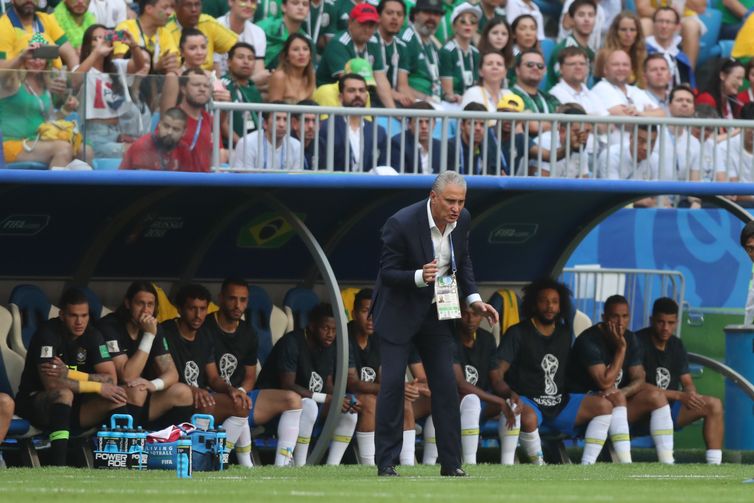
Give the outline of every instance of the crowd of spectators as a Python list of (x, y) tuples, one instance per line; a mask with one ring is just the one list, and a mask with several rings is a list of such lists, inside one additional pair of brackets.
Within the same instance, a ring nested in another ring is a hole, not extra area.
[[(452, 168), (467, 174), (525, 174), (632, 179), (752, 180), (750, 141), (740, 141), (738, 129), (641, 128), (588, 124), (588, 117), (620, 116), (744, 119), (754, 117), (750, 79), (752, 71), (747, 2), (723, 0), (723, 37), (736, 37), (732, 58), (700, 60), (700, 39), (707, 29), (700, 15), (712, 8), (702, 1), (639, 0), (628, 6), (614, 0), (568, 0), (557, 19), (530, 0), (429, 0), (405, 1), (303, 0), (72, 0), (11, 0), (0, 20), (0, 108), (4, 163), (36, 162), (52, 167), (81, 166), (78, 158), (96, 166), (103, 159), (123, 169), (211, 171), (213, 112), (210, 102), (302, 104), (349, 108), (438, 110), (443, 111), (562, 113), (584, 116), (584, 122), (451, 121), (448, 138), (440, 138), (438, 120), (389, 120), (385, 117), (260, 113), (245, 111), (222, 112), (220, 162), (234, 170), (321, 169), (367, 171), (378, 166), (392, 166), (397, 172), (430, 173)], [(430, 138), (446, 140), (445, 165), (441, 164), (440, 145), (430, 144)], [(306, 115), (313, 126), (305, 133)], [(703, 159), (718, 159), (712, 166)]]

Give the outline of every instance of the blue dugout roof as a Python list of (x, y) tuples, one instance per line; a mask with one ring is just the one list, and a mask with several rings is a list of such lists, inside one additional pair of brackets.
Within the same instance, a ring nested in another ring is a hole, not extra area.
[[(136, 172), (43, 172), (3, 170), (0, 174), (0, 276), (22, 278), (60, 277), (83, 283), (95, 278), (136, 278), (219, 279), (235, 273), (257, 280), (293, 282), (318, 280), (319, 272), (311, 255), (276, 205), (281, 205), (297, 215), (322, 246), (339, 282), (369, 282), (375, 279), (379, 257), (379, 229), (389, 215), (404, 206), (426, 197), (434, 177), (413, 175), (389, 176), (342, 174), (215, 174)], [(687, 194), (713, 199), (718, 195), (754, 193), (754, 184), (696, 183), (472, 177), (468, 179), (467, 207), (472, 212), (473, 224), (470, 240), (477, 279), (484, 282), (527, 281), (550, 272), (558, 272), (572, 250), (591, 228), (615, 210), (646, 195)], [(717, 202), (735, 212), (738, 208), (718, 197)]]

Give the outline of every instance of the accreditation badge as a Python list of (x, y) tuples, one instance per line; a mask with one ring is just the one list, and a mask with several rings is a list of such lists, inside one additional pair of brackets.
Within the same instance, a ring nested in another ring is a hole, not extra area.
[(460, 306), (457, 283), (455, 275), (444, 275), (437, 278), (435, 282), (435, 297), (439, 320), (444, 320), (457, 319), (461, 318), (461, 313)]

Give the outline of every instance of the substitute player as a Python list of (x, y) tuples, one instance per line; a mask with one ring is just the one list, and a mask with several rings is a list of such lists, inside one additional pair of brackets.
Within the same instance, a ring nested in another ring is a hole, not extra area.
[(193, 410), (193, 397), (188, 387), (179, 383), (177, 369), (171, 356), (162, 330), (157, 323), (158, 303), (156, 290), (150, 282), (136, 280), (128, 287), (122, 303), (115, 312), (109, 314), (97, 322), (97, 328), (101, 331), (116, 370), (118, 382), (126, 386), (128, 397), (128, 408), (137, 426), (148, 423), (157, 428), (189, 421)]
[(205, 320), (211, 297), (210, 293), (203, 285), (189, 284), (180, 288), (174, 300), (179, 312), (180, 317), (161, 323), (172, 357), (176, 363), (180, 381), (189, 387), (193, 396), (194, 409), (198, 412), (212, 415), (217, 423), (222, 423), (227, 433), (227, 446), (229, 450), (234, 448), (239, 465), (252, 468), (251, 453), (251, 436), (248, 422), (248, 418), (251, 408), (251, 401), (245, 392), (233, 386), (221, 377), (214, 359), (214, 349), (213, 342), (209, 334), (200, 332)]
[(634, 333), (629, 330), (630, 313), (628, 301), (622, 295), (612, 295), (604, 303), (602, 321), (588, 329), (579, 336), (574, 344), (569, 372), (569, 387), (576, 392), (595, 392), (606, 396), (614, 403), (613, 418), (610, 430), (611, 441), (621, 462), (630, 462), (630, 435), (623, 420), (624, 411), (621, 407), (626, 406), (625, 414), (630, 424), (650, 418), (650, 432), (654, 440), (659, 462), (673, 465), (673, 425), (670, 408), (662, 390), (645, 382), (645, 372), (642, 364), (641, 349)]
[(313, 428), (320, 411), (318, 406), (322, 405), (321, 417), (325, 418), (328, 407), (332, 405), (341, 407), (341, 415), (328, 452), (327, 465), (338, 465), (355, 431), (359, 403), (352, 397), (333, 397), (333, 378), (335, 370), (335, 346), (336, 324), (331, 305), (326, 303), (321, 303), (314, 307), (309, 314), (308, 324), (303, 330), (298, 329), (286, 334), (275, 344), (259, 376), (257, 387), (262, 390), (281, 389), (294, 391), (302, 397), (302, 412), (299, 430), (299, 436), (293, 453), (294, 463), (298, 466), (305, 464)]
[(112, 413), (127, 413), (127, 395), (125, 390), (117, 385), (116, 371), (101, 333), (89, 323), (89, 305), (86, 295), (79, 288), (70, 288), (63, 293), (59, 303), (60, 315), (43, 323), (31, 338), (17, 398), (17, 413), (38, 428), (49, 431), (51, 465), (66, 466), (67, 450), (70, 431), (94, 427)]
[(721, 401), (715, 397), (699, 395), (689, 371), (687, 352), (680, 338), (674, 336), (678, 322), (678, 305), (672, 298), (662, 297), (654, 302), (649, 326), (637, 332), (637, 337), (643, 347), (643, 362), (647, 382), (660, 388), (664, 393), (670, 405), (674, 428), (679, 429), (699, 419), (704, 418), (703, 436), (707, 447), (706, 460), (708, 464), (720, 464), (722, 459), (722, 447), (724, 430), (723, 407)]
[[(218, 299), (219, 310), (207, 317), (199, 332), (199, 336), (208, 338), (213, 343), (216, 368), (224, 381), (249, 397), (251, 408), (247, 418), (229, 417), (225, 423), (241, 420), (248, 423), (248, 427), (265, 424), (279, 416), (277, 431), (277, 450), (275, 461), (276, 466), (287, 466), (292, 463), (292, 455), (298, 436), (302, 410), (301, 397), (293, 391), (277, 389), (255, 390), (257, 374), (257, 357), (258, 339), (249, 322), (243, 319), (249, 300), (249, 286), (242, 278), (229, 278), (223, 281)], [(242, 445), (248, 445), (245, 436), (249, 429), (245, 428), (237, 442)]]
[[(557, 431), (573, 436), (584, 434), (585, 446), (582, 456), (581, 464), (594, 464), (599, 454), (610, 429), (613, 406), (609, 398), (600, 394), (566, 393), (566, 382), (571, 346), (571, 329), (564, 315), (570, 312), (570, 291), (562, 284), (548, 277), (534, 282), (524, 288), (522, 307), (525, 319), (507, 330), (501, 341), (499, 355), (500, 369), (511, 388), (510, 399), (517, 409), (521, 407), (521, 442), (531, 459), (533, 453), (541, 452), (541, 442), (539, 436), (539, 427), (544, 424)], [(534, 458), (539, 463), (541, 453)]]

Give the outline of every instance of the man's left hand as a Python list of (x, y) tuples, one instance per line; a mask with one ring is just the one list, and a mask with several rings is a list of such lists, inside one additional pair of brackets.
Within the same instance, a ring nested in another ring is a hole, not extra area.
[(496, 310), (490, 305), (481, 301), (477, 301), (470, 305), (475, 313), (484, 317), (494, 326), (499, 322), (499, 316)]

